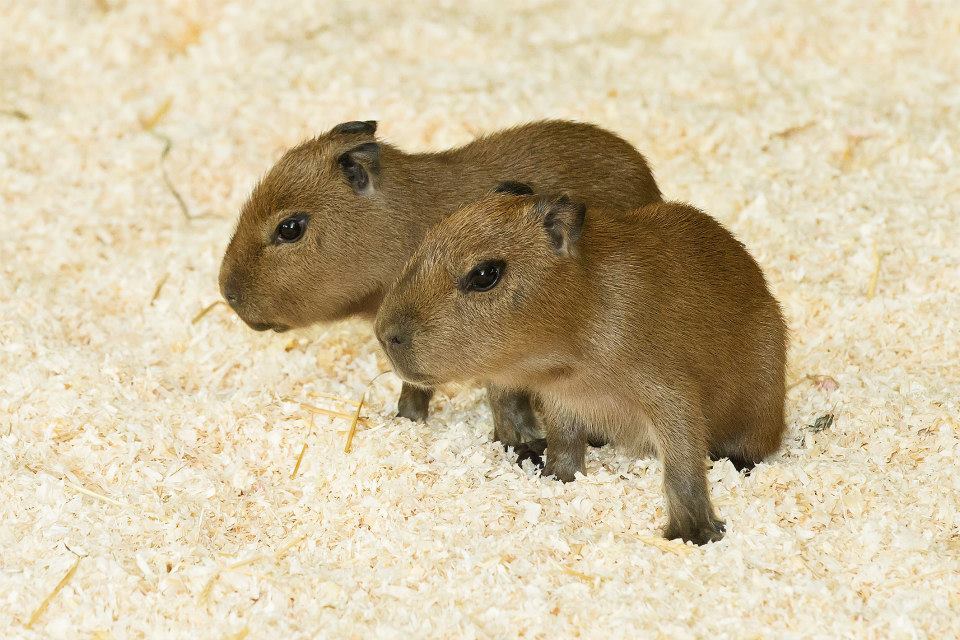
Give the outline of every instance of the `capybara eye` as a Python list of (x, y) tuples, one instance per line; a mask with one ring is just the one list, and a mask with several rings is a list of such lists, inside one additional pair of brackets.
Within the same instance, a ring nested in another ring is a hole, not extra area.
[(306, 228), (306, 215), (301, 215), (303, 214), (284, 219), (278, 226), (276, 230), (276, 242), (289, 243), (295, 242), (301, 238)]
[(481, 292), (490, 290), (498, 284), (505, 266), (504, 261), (487, 261), (477, 265), (465, 276), (461, 280), (461, 289), (465, 291), (474, 291)]

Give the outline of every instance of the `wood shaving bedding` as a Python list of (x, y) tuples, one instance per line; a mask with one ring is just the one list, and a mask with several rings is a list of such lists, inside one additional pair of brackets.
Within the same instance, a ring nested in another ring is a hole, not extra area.
[[(960, 631), (960, 242), (960, 46), (960, 4), (935, 2), (751, 4), (731, 2), (612, 2), (599, 12), (582, 3), (270, 3), (8, 3), (0, 13), (0, 483), (0, 636), (5, 638), (520, 637), (958, 637)], [(517, 467), (491, 439), (492, 427), (481, 389), (454, 385), (438, 392), (427, 425), (394, 418), (399, 381), (390, 374), (366, 385), (387, 366), (366, 324), (349, 322), (278, 336), (252, 333), (226, 308), (216, 310), (218, 266), (238, 209), (256, 180), (286, 147), (344, 120), (377, 118), (385, 139), (409, 149), (436, 149), (466, 142), (479, 133), (545, 116), (589, 120), (618, 132), (646, 153), (667, 196), (701, 205), (731, 227), (757, 257), (787, 313), (792, 330), (787, 440), (779, 453), (745, 477), (724, 460), (709, 471), (712, 495), (729, 531), (721, 543), (697, 549), (658, 538), (665, 520), (658, 461), (631, 459), (607, 448), (588, 454), (589, 475), (567, 486)], [(344, 454), (351, 422), (361, 422)]]

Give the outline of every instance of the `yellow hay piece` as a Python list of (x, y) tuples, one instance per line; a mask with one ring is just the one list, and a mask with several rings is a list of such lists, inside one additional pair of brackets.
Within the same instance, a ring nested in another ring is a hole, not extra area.
[(30, 617), (26, 625), (29, 630), (37, 622), (47, 609), (52, 601), (71, 580), (76, 572), (83, 557), (78, 556), (73, 564), (59, 581), (54, 588), (34, 611)]
[(144, 130), (149, 131), (153, 130), (166, 115), (172, 106), (173, 102), (172, 96), (165, 99), (153, 113), (147, 116), (140, 118), (140, 123)]
[(212, 310), (217, 307), (221, 305), (227, 304), (221, 300), (219, 300), (209, 304), (203, 308), (195, 315), (191, 321), (191, 324), (196, 324), (208, 314)]

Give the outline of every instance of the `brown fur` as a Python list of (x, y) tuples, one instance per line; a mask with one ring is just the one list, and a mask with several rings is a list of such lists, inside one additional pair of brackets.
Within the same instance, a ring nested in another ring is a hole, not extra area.
[[(564, 191), (612, 209), (625, 210), (660, 200), (660, 193), (644, 157), (620, 137), (592, 125), (562, 121), (543, 121), (516, 127), (477, 140), (465, 146), (440, 153), (410, 154), (375, 139), (375, 123), (346, 123), (287, 152), (257, 185), (241, 212), (237, 227), (224, 257), (220, 273), (221, 289), (241, 318), (255, 329), (281, 330), (356, 316), (373, 320), (385, 292), (429, 229), (460, 206), (486, 195), (502, 180), (520, 179), (543, 191)], [(528, 400), (506, 397), (509, 407), (494, 406), (496, 437), (509, 444), (536, 435)], [(294, 244), (278, 244), (273, 240), (278, 223), (298, 212), (309, 216), (304, 237)], [(403, 390), (399, 413), (418, 420), (426, 417), (429, 395), (414, 386)], [(364, 151), (356, 156), (370, 182), (358, 190), (341, 165), (341, 159), (359, 148)], [(510, 424), (510, 415), (521, 423)]]
[[(784, 430), (784, 373), (787, 332), (779, 305), (768, 290), (762, 271), (740, 242), (709, 215), (681, 203), (656, 203), (624, 215), (583, 207), (564, 199), (498, 195), (466, 207), (432, 229), (381, 306), (375, 329), (400, 375), (418, 385), (473, 379), (535, 393), (544, 404), (547, 453), (545, 472), (568, 482), (584, 469), (585, 441), (593, 433), (639, 453), (654, 452), (662, 458), (669, 517), (665, 535), (701, 543), (722, 538), (723, 526), (710, 505), (705, 476), (705, 458), (709, 453), (755, 463), (779, 448)], [(457, 285), (478, 263), (499, 259), (505, 264), (499, 284), (488, 291), (464, 291)]]

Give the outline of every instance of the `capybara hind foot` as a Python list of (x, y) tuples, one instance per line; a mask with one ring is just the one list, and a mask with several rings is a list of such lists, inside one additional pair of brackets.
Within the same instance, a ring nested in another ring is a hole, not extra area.
[(749, 475), (756, 465), (756, 461), (743, 457), (735, 455), (711, 454), (710, 457), (711, 461), (716, 462), (726, 458), (731, 462), (737, 471), (745, 475)]

